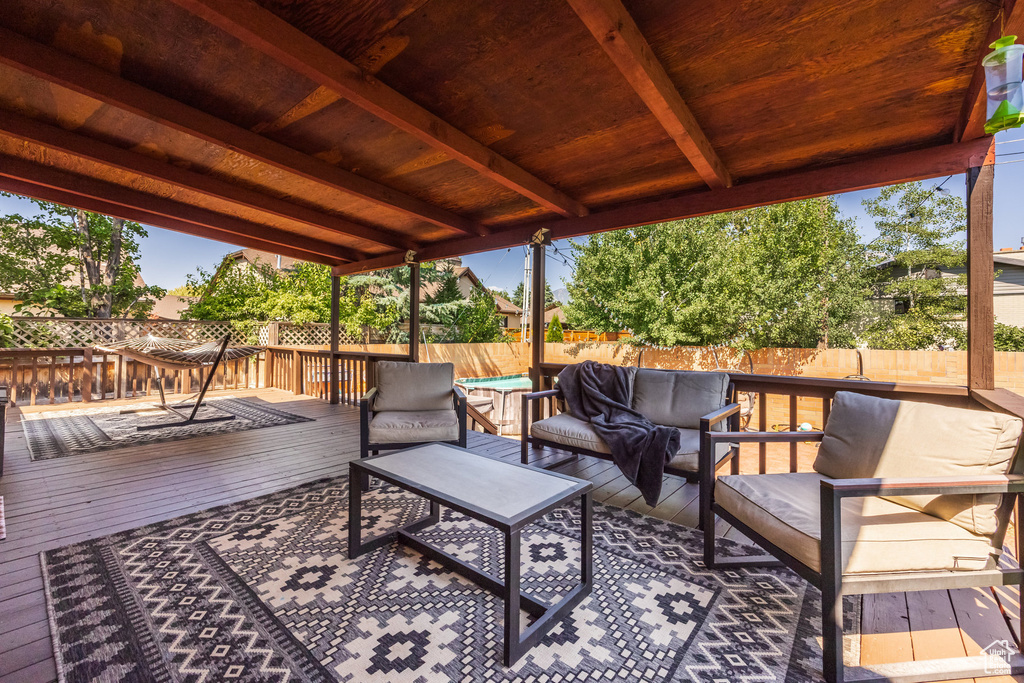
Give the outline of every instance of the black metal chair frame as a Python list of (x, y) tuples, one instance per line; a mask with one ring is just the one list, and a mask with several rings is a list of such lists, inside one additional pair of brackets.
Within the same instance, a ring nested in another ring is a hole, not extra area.
[[(377, 388), (373, 387), (360, 398), (360, 458), (364, 459), (377, 454), (382, 450), (397, 450), (422, 445), (429, 442), (422, 441), (395, 443), (374, 444), (369, 441), (369, 425), (373, 415), (373, 403), (377, 394)], [(467, 400), (463, 391), (458, 386), (453, 386), (453, 406), (457, 413), (459, 425), (459, 436), (457, 440), (440, 442), (466, 448), (467, 442)], [(364, 474), (361, 478), (361, 489), (366, 492), (369, 488), (369, 477)]]
[[(562, 398), (561, 389), (557, 388), (525, 394), (522, 399), (521, 464), (530, 464), (529, 448), (539, 449), (549, 447), (571, 453), (570, 457), (543, 465), (543, 469), (553, 469), (577, 460), (581, 454), (607, 460), (612, 460), (610, 454), (583, 448), (568, 446), (561, 443), (530, 435), (532, 401), (550, 399), (553, 405), (556, 399)], [(739, 431), (739, 414), (742, 407), (735, 401), (736, 393), (734, 383), (729, 383), (727, 391), (729, 402), (726, 406), (701, 418), (700, 423), (701, 434), (728, 419), (727, 427), (733, 432)], [(738, 447), (734, 447), (715, 465), (715, 471), (719, 470), (727, 463), (732, 463), (732, 473), (738, 473)], [(694, 472), (666, 466), (664, 473), (683, 477), (690, 482), (700, 481), (700, 472)]]
[[(1024, 489), (1024, 475), (989, 476), (964, 479), (947, 478), (855, 479), (822, 481), (820, 489), (821, 531), (821, 571), (813, 569), (787, 553), (716, 503), (714, 499), (714, 475), (708, 475), (700, 482), (700, 515), (711, 522), (704, 525), (704, 563), (708, 569), (731, 569), (784, 564), (822, 592), (823, 672), (828, 683), (842, 683), (846, 681), (905, 681), (942, 680), (990, 676), (987, 668), (991, 662), (981, 656), (860, 667), (846, 667), (843, 661), (843, 629), (842, 596), (1016, 584), (1024, 595), (1024, 570), (995, 568), (991, 570), (898, 572), (870, 574), (843, 574), (841, 562), (841, 501), (846, 498), (932, 494), (1005, 494), (997, 513), (1001, 530), (995, 539), (1001, 545), (1009, 518)], [(702, 473), (707, 473), (714, 445), (718, 442), (789, 443), (821, 440), (824, 432), (702, 432), (701, 454)], [(769, 553), (765, 556), (720, 558), (715, 553), (714, 515), (718, 515)], [(1024, 673), (1024, 655), (1015, 654), (1004, 673)], [(1024, 534), (1017, 533), (1017, 558), (1024, 556)], [(1009, 471), (1016, 471), (1016, 457)]]

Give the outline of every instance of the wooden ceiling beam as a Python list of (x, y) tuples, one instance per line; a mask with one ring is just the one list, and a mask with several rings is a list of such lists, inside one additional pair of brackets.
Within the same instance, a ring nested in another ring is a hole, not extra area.
[(89, 178), (15, 157), (0, 155), (0, 184), (5, 190), (156, 226), (218, 240), (241, 246), (251, 246), (302, 259), (335, 265), (357, 259), (360, 255), (347, 248), (164, 198), (140, 192), (115, 184)]
[[(200, 173), (176, 166), (13, 113), (0, 110), (0, 133), (83, 159), (210, 197), (253, 209), (323, 230), (354, 236), (359, 226), (343, 219), (283, 200)], [(403, 248), (416, 249), (416, 243), (406, 241)]]
[(987, 118), (987, 97), (984, 72), (981, 62), (985, 55), (991, 51), (989, 45), (1002, 35), (1013, 35), (1024, 36), (1024, 0), (1003, 0), (1002, 19), (997, 17), (987, 34), (984, 45), (979, 49), (971, 81), (954, 129), (953, 142), (971, 140), (984, 136), (984, 125)]
[(732, 177), (727, 169), (629, 13), (619, 0), (567, 0), (570, 5), (636, 92), (659, 121), (707, 185), (713, 189), (732, 186)]
[[(965, 172), (971, 162), (991, 163), (992, 138), (981, 139), (872, 158), (840, 165), (801, 170), (771, 178), (743, 183), (732, 187), (693, 193), (670, 199), (598, 212), (580, 218), (524, 224), (486, 237), (448, 240), (424, 246), (415, 253), (418, 262), (524, 245), (539, 228), (549, 228), (552, 239), (563, 239), (608, 231), (847, 192)], [(334, 268), (335, 275), (344, 275), (400, 265), (404, 260), (405, 252), (394, 252)]]
[(412, 135), (496, 182), (564, 216), (577, 217), (589, 213), (585, 206), (495, 152), (373, 77), (271, 12), (248, 0), (173, 0), (171, 1), (298, 73), (335, 92), (377, 117)]
[[(0, 26), (0, 62), (44, 81), (55, 84), (189, 135), (338, 191), (431, 223), (471, 235), (487, 234), (487, 230), (470, 220), (315, 158), (124, 79), (85, 62), (66, 55)], [(352, 223), (360, 234), (354, 236), (395, 248), (401, 248), (404, 238), (393, 233)]]

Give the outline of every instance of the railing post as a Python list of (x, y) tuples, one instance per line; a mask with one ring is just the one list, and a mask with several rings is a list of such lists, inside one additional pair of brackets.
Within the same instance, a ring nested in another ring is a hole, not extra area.
[(419, 363), (420, 358), (420, 308), (421, 274), (419, 263), (410, 263), (410, 308), (409, 331), (409, 362)]
[(93, 386), (93, 350), (90, 346), (83, 350), (83, 367), (80, 379), (80, 390), (82, 397), (82, 401), (86, 403), (91, 402)]
[[(545, 273), (546, 249), (545, 244), (551, 240), (546, 237), (545, 231), (538, 231), (531, 243), (532, 255), (531, 312), (531, 361), (530, 374), (534, 392), (542, 389), (541, 365), (544, 359), (544, 325), (545, 303)], [(533, 407), (533, 421), (540, 421), (540, 403), (535, 401)]]
[(990, 155), (982, 159), (973, 158), (966, 174), (967, 196), (967, 243), (968, 351), (968, 385), (970, 389), (995, 389), (994, 352), (994, 276), (993, 253), (993, 198), (994, 168)]
[(298, 349), (294, 349), (292, 353), (293, 372), (292, 377), (292, 390), (295, 395), (300, 395), (303, 393), (302, 382), (302, 360)]
[(336, 406), (339, 402), (339, 374), (338, 347), (340, 327), (340, 276), (331, 276), (331, 298), (330, 343), (329, 386), (329, 403)]

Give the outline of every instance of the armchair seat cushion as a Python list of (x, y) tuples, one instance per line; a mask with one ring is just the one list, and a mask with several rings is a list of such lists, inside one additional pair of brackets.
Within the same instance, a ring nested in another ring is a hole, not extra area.
[[(882, 498), (850, 498), (842, 501), (842, 565), (846, 574), (943, 570), (974, 570), (994, 567), (998, 554), (989, 537), (973, 533), (956, 524)], [(828, 477), (818, 473), (796, 473), (792, 474), (736, 475), (718, 477), (715, 487), (715, 500), (726, 510), (770, 542), (815, 571), (820, 571), (820, 482)]]
[(439, 441), (457, 441), (459, 437), (459, 423), (457, 411), (451, 409), (446, 410), (416, 411), (386, 411), (376, 413), (369, 425), (369, 440), (371, 444), (426, 442)]
[[(584, 449), (601, 453), (610, 454), (610, 449), (587, 421), (581, 420), (567, 413), (561, 413), (532, 424), (530, 430), (531, 436), (572, 448)], [(680, 450), (667, 466), (674, 468), (696, 473), (699, 448), (699, 429), (679, 429), (681, 440)], [(720, 461), (729, 452), (730, 444), (719, 444), (716, 461)]]

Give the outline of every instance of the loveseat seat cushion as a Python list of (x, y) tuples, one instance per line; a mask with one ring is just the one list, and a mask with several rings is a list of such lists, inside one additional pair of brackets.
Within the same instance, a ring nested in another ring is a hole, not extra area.
[[(1021, 434), (1022, 419), (988, 411), (963, 409), (918, 402), (883, 399), (850, 392), (836, 392), (814, 467), (815, 472), (835, 478), (957, 477), (966, 479), (988, 475), (1006, 474)], [(989, 535), (995, 533), (998, 523), (996, 513), (1001, 497), (997, 494), (977, 495), (959, 494), (888, 497), (892, 501), (955, 523), (974, 533)]]
[(699, 429), (701, 417), (724, 407), (727, 401), (729, 378), (728, 373), (712, 372), (638, 369), (633, 384), (633, 409), (640, 413), (656, 424), (689, 429)]
[(379, 361), (376, 367), (376, 381), (377, 393), (373, 407), (373, 411), (433, 411), (451, 409), (453, 405), (454, 365), (450, 363), (417, 363), (390, 361)]
[(459, 439), (459, 424), (457, 412), (452, 409), (429, 411), (386, 411), (376, 413), (369, 425), (369, 442), (373, 444), (396, 443), (417, 443), (439, 441), (454, 441)]
[[(842, 500), (842, 564), (845, 572), (853, 574), (897, 571), (970, 570), (994, 567), (998, 552), (992, 545), (989, 537), (972, 533), (958, 525), (881, 498), (849, 499)], [(714, 494), (716, 502), (767, 540), (815, 571), (820, 571), (820, 482), (828, 477), (817, 473), (729, 475), (717, 478)]]
[[(574, 417), (566, 413), (560, 413), (549, 418), (533, 423), (530, 430), (531, 436), (560, 444), (572, 448), (579, 448), (610, 455), (609, 447), (594, 430), (590, 423)], [(680, 436), (680, 448), (676, 456), (669, 462), (668, 467), (691, 472), (697, 472), (699, 445), (699, 429), (678, 429)], [(729, 452), (730, 444), (718, 444), (718, 456), (715, 461), (720, 461)]]

